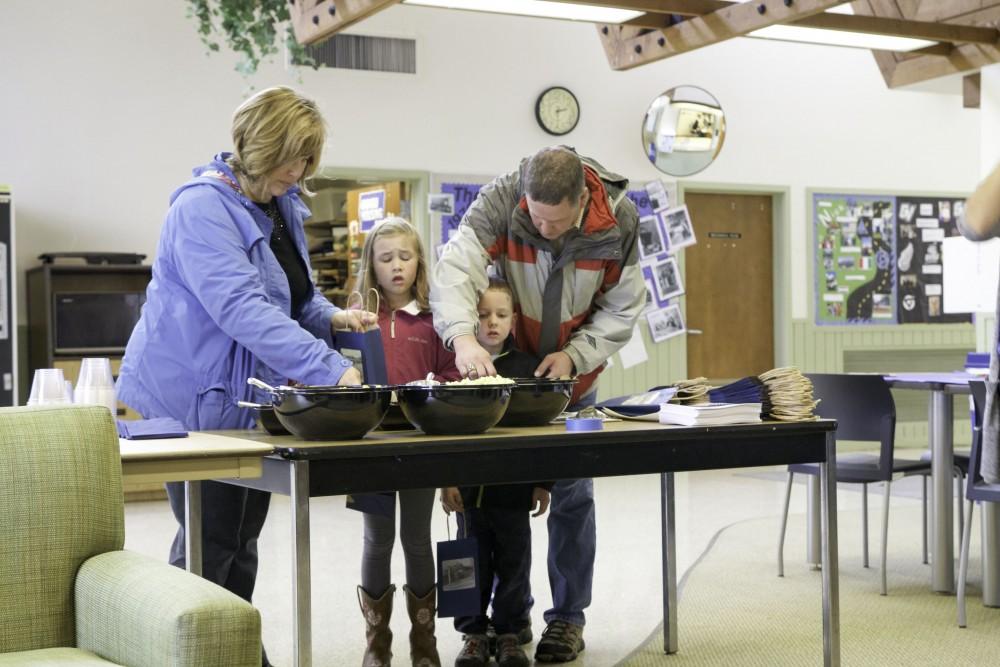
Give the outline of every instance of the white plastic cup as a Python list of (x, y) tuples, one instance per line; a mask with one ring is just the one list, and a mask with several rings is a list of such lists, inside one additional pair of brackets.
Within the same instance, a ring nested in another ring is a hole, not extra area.
[(84, 405), (99, 405), (105, 407), (111, 411), (112, 415), (116, 415), (117, 411), (117, 402), (116, 393), (114, 387), (95, 387), (77, 386), (74, 395), (74, 403)]
[(110, 360), (106, 358), (86, 358), (82, 360), (73, 401), (78, 404), (100, 405), (109, 409), (113, 415), (117, 415), (117, 401), (111, 369)]
[(110, 360), (106, 358), (84, 358), (82, 360), (79, 375), (77, 381), (77, 388), (84, 387), (93, 387), (106, 388), (113, 387), (114, 383), (111, 369)]
[(70, 403), (70, 395), (67, 395), (67, 384), (62, 369), (36, 369), (29, 396), (28, 405), (65, 404)]

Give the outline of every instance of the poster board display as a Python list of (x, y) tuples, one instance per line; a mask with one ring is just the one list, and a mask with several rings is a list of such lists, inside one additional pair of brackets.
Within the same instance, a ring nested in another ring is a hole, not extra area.
[(891, 324), (896, 322), (895, 265), (895, 221), (896, 199), (890, 195), (860, 195), (815, 193), (813, 197), (814, 242), (816, 255), (816, 323), (822, 325), (865, 324)]
[(815, 262), (815, 314), (817, 325), (934, 324), (968, 322), (971, 314), (946, 306), (944, 284), (945, 263), (943, 249), (945, 239), (961, 236), (956, 220), (964, 213), (965, 200), (960, 197), (884, 194), (814, 193), (812, 197)]
[(967, 311), (963, 313), (946, 312), (944, 301), (944, 274), (943, 247), (945, 239), (960, 236), (957, 224), (957, 217), (964, 214), (964, 199), (954, 198), (898, 196), (897, 200), (898, 212), (897, 232), (898, 248), (896, 261), (897, 273), (897, 319), (900, 324), (915, 323), (942, 323), (967, 322), (971, 319)]

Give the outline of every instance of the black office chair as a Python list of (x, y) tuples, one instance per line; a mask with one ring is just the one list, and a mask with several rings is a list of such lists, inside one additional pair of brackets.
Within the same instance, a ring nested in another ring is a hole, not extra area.
[[(895, 406), (889, 387), (880, 375), (807, 374), (813, 385), (815, 398), (821, 399), (816, 411), (823, 418), (838, 420), (837, 440), (880, 442), (880, 454), (849, 454), (836, 457), (836, 481), (842, 483), (862, 484), (863, 567), (868, 567), (868, 532), (867, 485), (880, 482), (885, 483), (882, 513), (881, 552), (881, 595), (887, 595), (886, 562), (888, 514), (891, 483), (894, 476), (927, 475), (930, 471), (930, 464), (926, 462), (894, 459)], [(778, 576), (783, 576), (783, 546), (792, 484), (796, 473), (819, 475), (819, 464), (808, 464), (789, 465), (778, 551)], [(925, 532), (928, 524), (925, 519), (922, 526)]]
[(986, 383), (980, 379), (970, 382), (977, 420), (970, 457), (970, 464), (966, 490), (967, 505), (963, 529), (962, 546), (960, 557), (958, 589), (957, 593), (958, 621), (959, 627), (966, 628), (966, 607), (965, 594), (968, 570), (969, 546), (975, 501), (1000, 503), (1000, 484), (991, 484), (984, 481), (981, 476), (982, 448), (983, 433), (982, 420), (986, 404)]

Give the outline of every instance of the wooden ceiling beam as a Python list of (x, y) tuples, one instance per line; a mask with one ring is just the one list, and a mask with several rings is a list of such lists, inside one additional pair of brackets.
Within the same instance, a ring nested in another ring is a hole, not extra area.
[(293, 0), (289, 10), (296, 40), (301, 44), (315, 44), (328, 38), (355, 23), (401, 1), (399, 0)]
[(869, 16), (822, 13), (797, 21), (793, 25), (834, 30), (887, 35), (953, 43), (996, 44), (1000, 39), (1000, 32), (993, 28), (953, 24), (916, 21)]
[(944, 76), (975, 71), (983, 67), (1000, 62), (1000, 48), (992, 46), (966, 44), (957, 46), (946, 56), (927, 55), (899, 61), (886, 77), (888, 86), (894, 88), (909, 85)]
[(781, 0), (757, 0), (750, 2), (734, 3), (708, 14), (693, 17), (673, 26), (632, 38), (624, 38), (621, 32), (627, 28), (617, 25), (598, 26), (598, 31), (607, 52), (612, 69), (624, 70), (724, 41), (771, 25), (790, 22), (822, 12), (831, 7), (843, 4), (842, 0), (797, 0), (788, 6)]
[(981, 72), (976, 72), (963, 77), (963, 108), (973, 108), (978, 109), (981, 105)]
[[(1000, 33), (995, 28), (872, 16), (831, 13), (819, 13), (788, 23), (795, 26), (923, 39), (937, 42), (995, 44), (1000, 38)], [(734, 4), (717, 0), (689, 0), (684, 2), (645, 0), (573, 0), (585, 4), (601, 5), (648, 12), (642, 16), (625, 21), (624, 25), (661, 29), (670, 26), (669, 14), (680, 14), (700, 8), (714, 10)], [(686, 10), (683, 12), (670, 10), (663, 7)]]

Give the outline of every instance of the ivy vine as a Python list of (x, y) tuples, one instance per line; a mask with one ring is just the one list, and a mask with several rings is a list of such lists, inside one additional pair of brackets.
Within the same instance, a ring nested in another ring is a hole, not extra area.
[(188, 17), (195, 20), (202, 43), (212, 52), (220, 52), (220, 40), (241, 58), (235, 69), (246, 77), (254, 74), (263, 60), (271, 58), (280, 51), (279, 26), (284, 25), (284, 42), (289, 51), (291, 62), (302, 65), (318, 66), (305, 47), (295, 39), (290, 19), (289, 0), (188, 0)]

